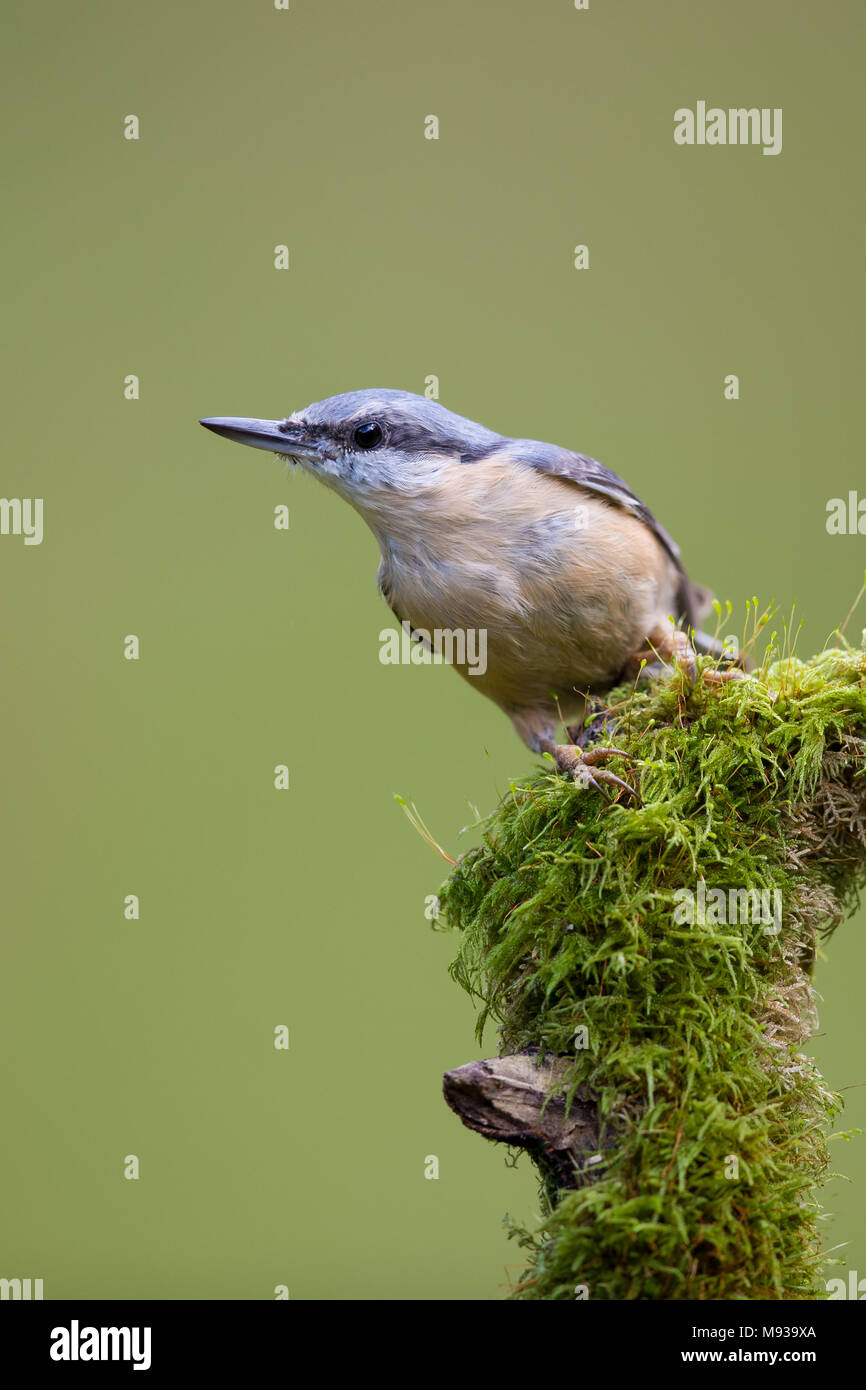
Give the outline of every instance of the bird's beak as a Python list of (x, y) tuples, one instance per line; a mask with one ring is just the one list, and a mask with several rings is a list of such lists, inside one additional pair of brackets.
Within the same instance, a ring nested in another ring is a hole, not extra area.
[(304, 436), (303, 428), (290, 422), (240, 417), (215, 417), (199, 420), (202, 426), (233, 441), (279, 454), (302, 458), (318, 458), (318, 450), (310, 439)]

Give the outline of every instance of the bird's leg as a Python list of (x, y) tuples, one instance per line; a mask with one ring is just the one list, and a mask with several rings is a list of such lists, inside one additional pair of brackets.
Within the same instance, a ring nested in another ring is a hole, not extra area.
[(685, 675), (690, 685), (694, 684), (697, 678), (697, 671), (695, 651), (686, 632), (669, 623), (658, 625), (647, 634), (648, 649), (637, 652), (626, 665), (626, 673), (630, 679), (635, 679), (640, 673), (642, 662), (651, 663), (661, 657), (663, 661), (677, 666)]
[(579, 722), (565, 725), (566, 732), (571, 743), (583, 749), (612, 732), (612, 712), (602, 699), (587, 697), (586, 708), (583, 719)]

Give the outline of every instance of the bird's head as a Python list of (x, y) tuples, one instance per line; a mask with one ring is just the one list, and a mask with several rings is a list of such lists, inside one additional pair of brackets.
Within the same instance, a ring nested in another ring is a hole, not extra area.
[(284, 420), (218, 417), (201, 420), (203, 426), (234, 441), (273, 452), (314, 475), (364, 512), (368, 505), (378, 508), (391, 496), (418, 497), (435, 484), (445, 468), (455, 462), (470, 463), (493, 452), (503, 441), (501, 436), (444, 408), (439, 403), (405, 391), (368, 389), (334, 396), (297, 411)]

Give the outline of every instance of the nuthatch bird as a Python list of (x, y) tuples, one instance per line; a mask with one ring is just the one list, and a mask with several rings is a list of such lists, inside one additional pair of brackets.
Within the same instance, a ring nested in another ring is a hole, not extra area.
[(546, 443), (502, 436), (448, 410), (438, 403), (404, 391), (370, 389), (330, 397), (279, 421), (247, 418), (202, 419), (203, 426), (234, 441), (270, 451), (318, 478), (348, 501), (366, 521), (382, 550), (377, 585), (400, 622), (416, 630), (486, 631), (486, 671), (456, 669), (509, 716), (520, 738), (534, 751), (551, 753), (558, 767), (583, 784), (603, 781), (633, 790), (597, 762), (620, 751), (602, 746), (587, 751), (556, 740), (557, 725), (585, 717), (587, 695), (606, 691), (654, 656), (675, 662), (694, 680), (695, 660), (689, 636), (705, 606), (705, 592), (689, 582), (674, 542), (625, 483), (593, 458)]

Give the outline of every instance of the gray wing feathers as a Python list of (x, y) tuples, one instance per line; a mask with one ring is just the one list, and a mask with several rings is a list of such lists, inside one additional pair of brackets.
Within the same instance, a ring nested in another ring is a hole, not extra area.
[(565, 478), (616, 503), (638, 517), (654, 531), (673, 558), (679, 561), (679, 548), (645, 505), (619, 476), (591, 457), (534, 441), (512, 441), (520, 458), (541, 472)]
[(510, 445), (520, 458), (542, 473), (564, 478), (608, 499), (633, 514), (651, 529), (676, 563), (681, 575), (678, 603), (680, 611), (676, 616), (685, 620), (690, 627), (696, 624), (702, 604), (700, 596), (683, 569), (678, 546), (643, 503), (621, 478), (596, 460), (590, 457), (536, 441), (515, 439)]

